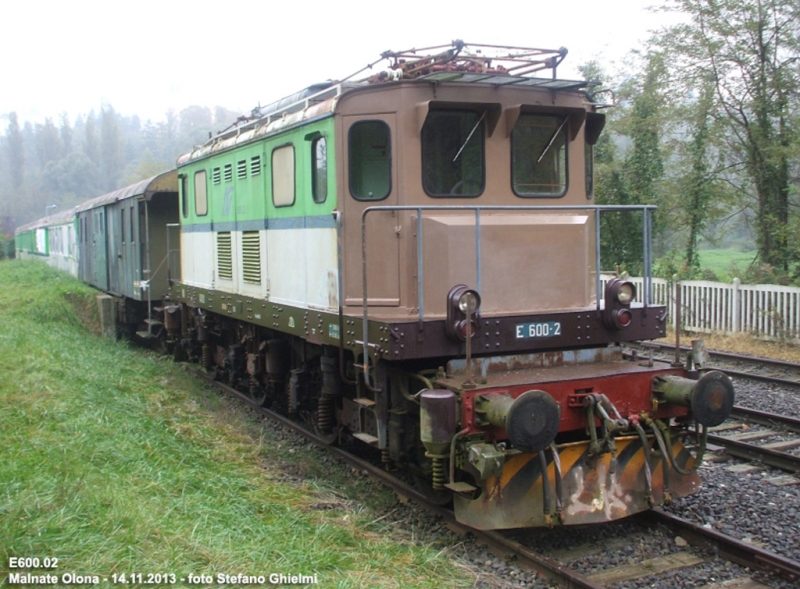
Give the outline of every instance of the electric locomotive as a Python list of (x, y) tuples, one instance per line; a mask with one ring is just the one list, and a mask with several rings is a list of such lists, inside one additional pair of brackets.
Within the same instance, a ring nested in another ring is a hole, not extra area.
[[(449, 46), (384, 53), (367, 77), (322, 83), (258, 110), (179, 159), (175, 181), (176, 219), (160, 231), (180, 230), (159, 264), (168, 281), (141, 336), (158, 339), (179, 358), (189, 358), (249, 395), (254, 403), (272, 406), (309, 423), (332, 444), (346, 439), (375, 448), (387, 466), (407, 469), (433, 497), (453, 503), (458, 521), (483, 529), (595, 523), (618, 519), (697, 490), (706, 429), (725, 420), (732, 408), (734, 395), (730, 380), (722, 374), (624, 357), (621, 344), (665, 336), (666, 308), (650, 304), (650, 207), (602, 207), (593, 202), (593, 149), (606, 119), (587, 82), (559, 79), (556, 72), (567, 51), (455, 43)], [(605, 280), (600, 273), (600, 216), (621, 208), (638, 210), (642, 220), (644, 279), (640, 286), (618, 276)]]

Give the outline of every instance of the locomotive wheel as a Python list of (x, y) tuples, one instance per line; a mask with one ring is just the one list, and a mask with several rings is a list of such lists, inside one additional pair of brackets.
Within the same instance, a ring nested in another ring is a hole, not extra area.
[(339, 437), (340, 428), (338, 426), (334, 428), (332, 432), (322, 432), (316, 424), (314, 424), (314, 429), (315, 433), (322, 442), (327, 445), (334, 445), (337, 441)]
[(265, 388), (260, 386), (257, 384), (251, 384), (248, 391), (248, 396), (253, 404), (260, 407), (269, 406), (268, 399), (269, 395)]

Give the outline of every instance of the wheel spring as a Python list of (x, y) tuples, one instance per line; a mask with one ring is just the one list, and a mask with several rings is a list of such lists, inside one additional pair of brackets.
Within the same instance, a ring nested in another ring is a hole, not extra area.
[(203, 368), (207, 371), (211, 369), (212, 363), (211, 351), (210, 347), (208, 343), (204, 343), (202, 347), (202, 356), (201, 363)]
[(249, 393), (251, 398), (255, 399), (259, 394), (259, 386), (258, 382), (255, 377), (251, 375), (249, 385)]
[(333, 413), (334, 407), (333, 399), (330, 395), (322, 394), (319, 399), (317, 415), (317, 425), (321, 432), (329, 432), (333, 425), (334, 417)]
[(444, 462), (442, 457), (432, 457), (432, 486), (434, 490), (439, 491), (444, 489), (445, 479)]

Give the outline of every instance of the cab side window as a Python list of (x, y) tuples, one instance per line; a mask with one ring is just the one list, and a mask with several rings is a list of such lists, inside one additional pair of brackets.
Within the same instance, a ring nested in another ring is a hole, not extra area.
[(389, 127), (384, 121), (358, 121), (350, 127), (348, 141), (349, 169), (349, 185), (352, 196), (359, 200), (380, 200), (385, 198), (391, 193), (391, 154), (390, 131)]
[(327, 184), (328, 180), (327, 167), (327, 152), (326, 141), (324, 137), (318, 137), (311, 143), (312, 157), (312, 195), (314, 202), (319, 204), (325, 202), (327, 198)]

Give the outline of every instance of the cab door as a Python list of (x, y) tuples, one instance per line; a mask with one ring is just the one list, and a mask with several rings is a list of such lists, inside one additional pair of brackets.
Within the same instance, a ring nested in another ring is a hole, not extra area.
[(368, 213), (366, 219), (366, 239), (363, 249), (361, 219), (364, 209), (373, 206), (397, 206), (399, 201), (397, 175), (395, 114), (344, 117), (344, 130), (340, 152), (345, 154), (344, 175), (344, 192), (342, 196), (343, 216), (342, 224), (344, 257), (344, 305), (359, 306), (363, 305), (362, 251), (366, 254), (367, 268), (367, 305), (375, 307), (396, 307), (400, 305), (399, 248), (399, 213), (395, 211), (377, 211)]

